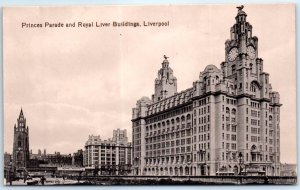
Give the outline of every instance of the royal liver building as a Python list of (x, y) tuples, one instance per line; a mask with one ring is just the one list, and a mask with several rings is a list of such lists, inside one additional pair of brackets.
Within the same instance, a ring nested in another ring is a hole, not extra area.
[(204, 175), (280, 175), (280, 98), (278, 92), (273, 91), (269, 79), (269, 74), (263, 71), (263, 60), (258, 57), (258, 38), (252, 35), (252, 25), (246, 21), (247, 14), (241, 9), (244, 7), (238, 7), (238, 12), (235, 18), (235, 23), (230, 30), (230, 38), (225, 43), (225, 61), (221, 63), (221, 69), (209, 64), (200, 74), (198, 80), (194, 82), (192, 87), (177, 93), (177, 80), (173, 73), (166, 55), (155, 81), (155, 92), (151, 99), (144, 97), (137, 101), (136, 106), (133, 110), (132, 126), (133, 132), (133, 175), (167, 175), (174, 176), (195, 175), (199, 176)]

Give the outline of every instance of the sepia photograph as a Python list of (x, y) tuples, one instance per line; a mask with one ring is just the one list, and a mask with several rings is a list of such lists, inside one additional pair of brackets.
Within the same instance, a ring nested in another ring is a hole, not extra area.
[(4, 186), (124, 185), (297, 185), (296, 81), (296, 53), (295, 4), (193, 4), (139, 5), (39, 6), (3, 6), (3, 130)]

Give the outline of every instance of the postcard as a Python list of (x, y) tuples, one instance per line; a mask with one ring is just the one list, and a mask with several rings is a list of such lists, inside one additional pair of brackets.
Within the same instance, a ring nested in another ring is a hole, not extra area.
[(4, 153), (4, 185), (98, 185), (203, 184), (297, 184), (296, 97), (295, 4), (253, 4), (169, 5), (85, 6), (13, 6), (3, 8)]

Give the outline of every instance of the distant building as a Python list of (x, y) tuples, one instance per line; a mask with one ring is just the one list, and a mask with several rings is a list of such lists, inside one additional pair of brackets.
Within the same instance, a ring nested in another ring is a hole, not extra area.
[(27, 125), (26, 127), (26, 120), (23, 114), (22, 108), (19, 115), (19, 117), (17, 120), (17, 125), (14, 126), (14, 136), (13, 151), (12, 164), (16, 171), (23, 171), (27, 166), (29, 162), (29, 129)]
[(4, 154), (4, 166), (9, 166), (10, 165), (12, 161), (11, 154), (10, 154), (6, 152)]
[(60, 152), (56, 152), (53, 154), (48, 154), (45, 156), (45, 160), (48, 164), (50, 166), (55, 166), (59, 167), (72, 166), (72, 155), (70, 154), (60, 154)]
[(81, 149), (77, 151), (78, 152), (73, 153), (72, 160), (72, 166), (78, 167), (82, 167), (83, 165), (83, 150)]
[(297, 164), (290, 164), (284, 163), (286, 164), (281, 164), (281, 176), (297, 176)]
[(98, 134), (98, 136), (90, 135), (88, 140), (85, 145), (84, 158), (84, 167), (90, 167), (99, 168), (99, 172), (103, 175), (122, 175), (129, 174), (131, 170), (131, 150), (132, 148), (131, 143), (128, 142), (127, 131), (118, 129), (113, 131), (113, 138), (106, 140), (102, 140)]
[(46, 150), (44, 150), (44, 154), (43, 155), (40, 149), (38, 149), (38, 153), (36, 154), (33, 153), (31, 149), (30, 152), (30, 159), (45, 160), (46, 156)]

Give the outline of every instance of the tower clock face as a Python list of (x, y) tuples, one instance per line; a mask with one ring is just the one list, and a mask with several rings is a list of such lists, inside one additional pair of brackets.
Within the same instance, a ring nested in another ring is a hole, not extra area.
[(256, 52), (253, 46), (248, 46), (247, 49), (247, 53), (250, 59), (254, 59), (256, 55)]
[(234, 61), (238, 55), (238, 49), (235, 47), (231, 49), (228, 54), (228, 60), (230, 61)]

